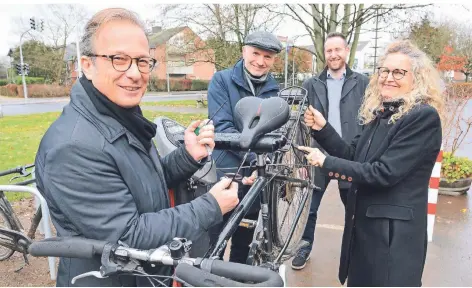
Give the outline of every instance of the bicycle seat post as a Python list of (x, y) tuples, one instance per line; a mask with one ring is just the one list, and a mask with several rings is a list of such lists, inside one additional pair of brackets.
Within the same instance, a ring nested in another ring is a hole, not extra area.
[(258, 152), (257, 156), (257, 160), (256, 164), (258, 176), (265, 176), (266, 174), (266, 155), (263, 153), (259, 154)]

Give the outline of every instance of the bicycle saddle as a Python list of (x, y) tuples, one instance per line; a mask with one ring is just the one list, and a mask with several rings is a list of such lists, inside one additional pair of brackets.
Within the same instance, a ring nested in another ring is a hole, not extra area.
[(281, 127), (289, 120), (290, 115), (289, 106), (285, 100), (279, 97), (274, 97), (263, 99), (252, 96), (248, 96), (243, 98), (237, 102), (235, 109), (234, 120), (236, 124), (240, 129), (241, 133), (241, 148), (246, 149), (250, 149), (253, 144), (257, 142), (260, 137)]

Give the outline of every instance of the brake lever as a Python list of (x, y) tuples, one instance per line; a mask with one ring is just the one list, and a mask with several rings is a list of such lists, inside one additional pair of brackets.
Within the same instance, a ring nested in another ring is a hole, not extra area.
[(30, 173), (27, 174), (18, 176), (16, 176), (12, 177), (9, 181), (11, 182), (16, 179), (26, 177), (32, 174)]
[(102, 276), (102, 274), (98, 271), (91, 271), (75, 276), (71, 281), (72, 284), (76, 284), (75, 283), (78, 279), (85, 278), (90, 276), (94, 276), (94, 277), (102, 279), (102, 278), (106, 278), (109, 276)]

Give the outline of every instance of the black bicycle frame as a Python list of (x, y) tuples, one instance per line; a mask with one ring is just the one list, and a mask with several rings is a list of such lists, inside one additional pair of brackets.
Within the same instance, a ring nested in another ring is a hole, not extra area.
[(226, 224), (220, 233), (216, 242), (207, 252), (204, 258), (211, 258), (218, 257), (225, 248), (227, 243), (239, 225), (241, 221), (248, 212), (255, 200), (262, 191), (261, 200), (261, 207), (263, 222), (263, 228), (265, 241), (265, 251), (269, 252), (272, 251), (272, 236), (270, 232), (269, 209), (268, 210), (269, 196), (265, 188), (269, 180), (266, 176), (265, 168), (266, 166), (264, 154), (257, 154), (257, 164), (258, 177), (245, 196), (233, 212)]

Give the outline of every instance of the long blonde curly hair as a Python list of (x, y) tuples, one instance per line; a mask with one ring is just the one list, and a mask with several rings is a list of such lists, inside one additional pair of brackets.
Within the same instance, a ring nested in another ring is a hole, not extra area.
[[(393, 123), (411, 110), (416, 105), (422, 103), (428, 104), (436, 109), (442, 121), (444, 117), (444, 101), (441, 89), (441, 78), (439, 73), (430, 59), (426, 54), (408, 40), (403, 40), (392, 43), (385, 49), (385, 54), (381, 57), (379, 62), (381, 67), (388, 54), (400, 53), (409, 57), (412, 67), (412, 73), (414, 81), (412, 91), (400, 98), (405, 101), (399, 108), (397, 113), (393, 114), (389, 120), (389, 123)], [(359, 111), (359, 120), (362, 125), (366, 125), (375, 119), (375, 112), (379, 110), (383, 107), (383, 100), (380, 94), (380, 90), (378, 84), (379, 73), (374, 73), (366, 90), (363, 102)]]

